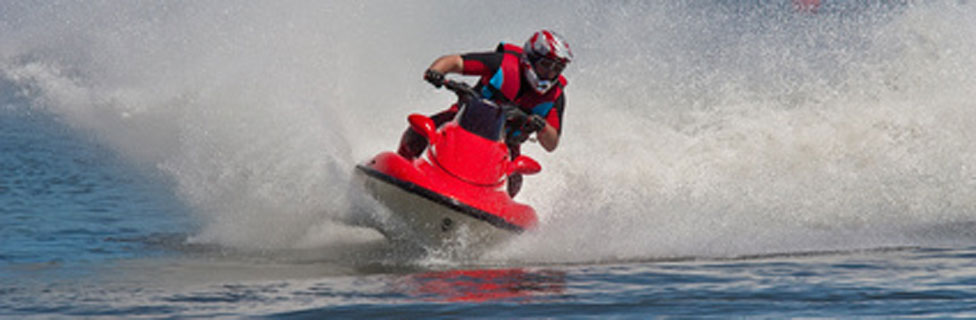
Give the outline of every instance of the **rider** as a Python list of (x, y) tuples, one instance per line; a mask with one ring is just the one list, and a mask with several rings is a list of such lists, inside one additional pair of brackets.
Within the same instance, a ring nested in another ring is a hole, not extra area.
[[(506, 43), (499, 44), (495, 51), (448, 55), (437, 58), (425, 72), (424, 79), (439, 89), (444, 84), (444, 74), (454, 73), (481, 77), (475, 89), (484, 97), (499, 102), (511, 102), (530, 115), (529, 119), (522, 119), (520, 124), (509, 123), (506, 140), (512, 159), (520, 154), (520, 145), (527, 140), (530, 133), (535, 133), (538, 141), (546, 151), (552, 152), (558, 145), (565, 102), (563, 90), (567, 83), (561, 73), (573, 57), (568, 44), (561, 36), (551, 30), (542, 30), (533, 34), (522, 47)], [(427, 141), (409, 127), (402, 137), (398, 153), (409, 159), (417, 158), (426, 147)], [(431, 117), (438, 127), (454, 118), (460, 108), (456, 105)], [(508, 192), (513, 198), (521, 188), (522, 178), (520, 174), (513, 174), (508, 177)]]

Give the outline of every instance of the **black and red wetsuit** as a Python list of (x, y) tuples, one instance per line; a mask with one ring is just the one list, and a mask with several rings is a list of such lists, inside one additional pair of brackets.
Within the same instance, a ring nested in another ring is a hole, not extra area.
[[(527, 113), (542, 116), (560, 135), (565, 100), (563, 89), (567, 83), (566, 79), (560, 75), (556, 84), (544, 94), (540, 94), (531, 87), (522, 75), (523, 66), (520, 62), (522, 48), (515, 45), (502, 43), (492, 52), (483, 52), (462, 54), (463, 64), (462, 74), (481, 77), (475, 88), (483, 97), (501, 102), (511, 102)], [(406, 158), (417, 158), (426, 147), (427, 141), (409, 127), (403, 135), (398, 153)], [(439, 126), (453, 119), (460, 110), (456, 104), (445, 110), (430, 117)], [(524, 139), (507, 139), (514, 135), (523, 134), (516, 129), (510, 129), (506, 133), (506, 141), (510, 141), (508, 146), (513, 158), (520, 154), (520, 143), (512, 143), (511, 141), (524, 141)], [(521, 185), (521, 175), (515, 174), (509, 177), (508, 191), (512, 197), (517, 193)]]

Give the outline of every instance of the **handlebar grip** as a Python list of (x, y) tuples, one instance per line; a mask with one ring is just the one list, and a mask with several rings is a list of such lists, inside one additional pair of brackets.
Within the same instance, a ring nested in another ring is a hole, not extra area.
[(444, 80), (444, 87), (456, 93), (459, 97), (480, 98), (480, 95), (472, 88), (466, 83), (452, 80)]

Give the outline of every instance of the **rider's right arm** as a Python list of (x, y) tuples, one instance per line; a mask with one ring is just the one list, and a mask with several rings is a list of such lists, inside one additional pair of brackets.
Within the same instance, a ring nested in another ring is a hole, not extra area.
[(501, 64), (504, 54), (493, 52), (477, 52), (475, 53), (468, 53), (461, 55), (463, 63), (463, 69), (462, 74), (470, 76), (478, 76), (490, 78), (496, 73)]
[(443, 74), (452, 73), (461, 73), (463, 70), (463, 58), (459, 55), (445, 55), (435, 60), (428, 69), (439, 72)]

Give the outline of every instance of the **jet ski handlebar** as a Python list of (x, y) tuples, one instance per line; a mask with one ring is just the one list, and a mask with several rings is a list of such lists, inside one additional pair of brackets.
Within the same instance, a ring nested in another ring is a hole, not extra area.
[[(506, 143), (511, 144), (520, 144), (529, 139), (529, 135), (543, 128), (532, 124), (537, 119), (533, 119), (531, 115), (527, 113), (506, 99), (502, 101), (485, 101), (499, 107), (504, 112), (507, 125), (517, 129), (517, 133), (510, 135), (506, 138)], [(453, 80), (445, 79), (443, 86), (457, 95), (459, 100), (462, 104), (466, 104), (473, 100), (488, 100), (466, 83)]]
[(465, 100), (471, 98), (478, 99), (482, 96), (479, 94), (471, 87), (466, 83), (458, 81), (452, 80), (445, 80), (443, 83), (444, 87), (458, 95), (459, 99)]
[[(472, 88), (471, 86), (464, 82), (447, 79), (445, 79), (443, 83), (444, 87), (458, 95), (459, 100), (466, 101), (469, 99), (483, 99), (482, 95)], [(508, 116), (509, 119), (519, 119), (518, 123), (524, 123), (529, 116), (528, 114), (510, 102), (505, 101), (500, 103), (496, 101), (495, 104), (501, 107)]]

